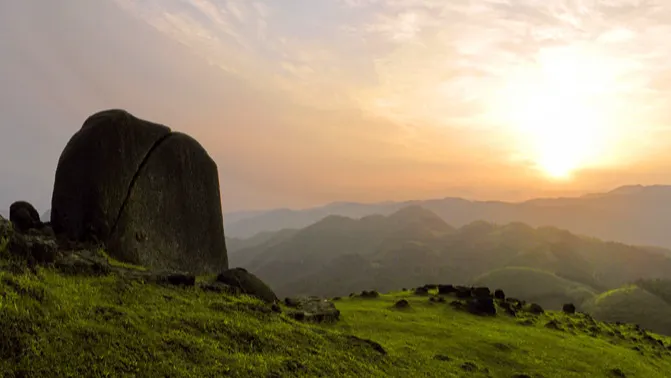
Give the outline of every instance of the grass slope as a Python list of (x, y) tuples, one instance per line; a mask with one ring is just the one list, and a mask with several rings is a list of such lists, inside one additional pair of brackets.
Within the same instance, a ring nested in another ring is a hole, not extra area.
[[(35, 273), (13, 273), (0, 268), (0, 371), (0, 377), (221, 377), (409, 377), (511, 377), (514, 372), (546, 377), (606, 377), (610, 369), (620, 369), (630, 377), (661, 378), (663, 371), (671, 371), (671, 358), (641, 341), (610, 339), (605, 336), (592, 337), (580, 332), (570, 333), (545, 329), (542, 325), (548, 318), (558, 318), (564, 323), (575, 321), (560, 314), (540, 317), (535, 325), (523, 326), (518, 320), (506, 317), (482, 318), (455, 311), (446, 304), (429, 304), (426, 298), (410, 297), (411, 308), (403, 312), (390, 307), (402, 294), (385, 295), (375, 300), (346, 299), (336, 303), (342, 313), (342, 321), (333, 325), (314, 325), (299, 323), (286, 316), (272, 312), (262, 303), (248, 297), (234, 297), (202, 291), (196, 287), (179, 288), (129, 281), (114, 275), (99, 277), (65, 276), (46, 268), (38, 268)], [(388, 354), (382, 354), (359, 337), (382, 343)], [(478, 371), (466, 371), (461, 365), (473, 362)], [(450, 361), (435, 358), (437, 354), (450, 357)], [(640, 347), (643, 354), (632, 350), (633, 346)]]
[(583, 284), (568, 280), (546, 271), (524, 267), (507, 267), (489, 272), (474, 279), (473, 285), (489, 287), (495, 289), (502, 289), (509, 296), (523, 299), (541, 304), (546, 308), (560, 310), (564, 303), (573, 303), (578, 307), (586, 300), (591, 298), (596, 294), (595, 290)]
[(671, 305), (662, 298), (644, 289), (637, 285), (632, 284), (624, 287), (603, 293), (586, 302), (585, 306), (585, 310), (592, 314), (595, 318), (607, 321), (618, 321), (636, 323), (647, 329), (664, 334), (671, 335)]
[(315, 327), (301, 324), (269, 311), (266, 305), (247, 297), (238, 298), (203, 292), (196, 288), (171, 288), (126, 281), (115, 276), (99, 277), (67, 277), (42, 268), (37, 274), (13, 274), (0, 271), (0, 358), (0, 377), (217, 377), (222, 376), (245, 377), (316, 376), (342, 377), (359, 376), (383, 376), (388, 364), (369, 346), (335, 332), (322, 332)]
[[(592, 323), (582, 315), (569, 315), (549, 311), (536, 318), (532, 325), (526, 325), (525, 320), (502, 315), (492, 318), (483, 318), (452, 309), (449, 305), (429, 302), (426, 297), (416, 297), (407, 292), (382, 295), (379, 299), (347, 298), (336, 303), (343, 314), (342, 321), (327, 327), (377, 341), (388, 351), (391, 358), (405, 362), (393, 376), (452, 377), (513, 377), (517, 376), (542, 377), (615, 377), (613, 370), (618, 369), (628, 377), (667, 377), (671, 367), (670, 352), (662, 352), (643, 340), (630, 325), (622, 326), (597, 322)], [(402, 297), (410, 302), (410, 309), (393, 309), (393, 304)], [(551, 330), (544, 326), (553, 319), (565, 330)], [(477, 367), (477, 371), (466, 373), (462, 366), (470, 362)], [(657, 335), (668, 344), (671, 340)], [(619, 331), (622, 337), (612, 337)]]

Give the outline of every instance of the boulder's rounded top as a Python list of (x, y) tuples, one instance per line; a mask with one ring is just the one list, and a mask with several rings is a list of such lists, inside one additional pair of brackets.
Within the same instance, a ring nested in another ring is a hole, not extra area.
[(123, 109), (107, 109), (95, 113), (89, 116), (82, 125), (82, 129), (86, 129), (94, 126), (110, 124), (117, 125), (140, 124), (149, 124), (159, 126), (170, 131), (170, 128), (164, 125), (155, 123), (138, 118), (129, 112)]

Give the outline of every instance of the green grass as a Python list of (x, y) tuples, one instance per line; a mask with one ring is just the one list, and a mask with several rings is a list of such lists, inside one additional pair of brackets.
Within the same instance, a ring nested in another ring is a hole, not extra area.
[(146, 267), (129, 263), (123, 262), (115, 259), (108, 255), (106, 251), (102, 248), (97, 251), (100, 255), (106, 258), (110, 265), (113, 267), (125, 269), (139, 271), (147, 271)]
[(547, 308), (560, 310), (564, 303), (571, 302), (580, 307), (583, 302), (593, 297), (596, 293), (593, 289), (583, 284), (560, 277), (551, 272), (525, 267), (506, 267), (489, 272), (474, 279), (473, 284), (477, 286), (485, 286), (494, 289), (500, 288), (509, 296), (536, 302)]
[[(594, 326), (582, 315), (568, 315), (551, 311), (537, 318), (533, 325), (522, 325), (523, 320), (501, 315), (494, 318), (485, 318), (458, 311), (443, 303), (430, 304), (426, 297), (415, 297), (408, 292), (385, 295), (376, 300), (347, 298), (336, 303), (343, 314), (343, 320), (327, 328), (351, 333), (375, 340), (386, 348), (391, 358), (404, 362), (396, 376), (412, 376), (455, 377), (464, 375), (460, 365), (470, 361), (479, 367), (480, 376), (487, 376), (483, 370), (487, 368), (491, 377), (511, 377), (515, 373), (547, 377), (609, 377), (609, 369), (620, 369), (629, 377), (667, 377), (671, 367), (671, 357), (668, 350), (659, 358), (660, 349), (645, 342), (630, 340), (642, 338), (629, 326), (619, 326), (596, 322)], [(400, 298), (406, 298), (412, 306), (406, 310), (395, 309), (392, 305)], [(551, 330), (544, 326), (555, 319), (563, 330)], [(451, 361), (436, 360), (435, 355), (447, 355)], [(617, 331), (623, 334), (624, 339), (610, 335)], [(671, 339), (655, 336), (668, 344)], [(594, 337), (589, 327), (599, 331)], [(634, 347), (640, 348), (643, 352), (636, 351)]]
[(585, 309), (596, 317), (607, 321), (618, 320), (640, 324), (641, 326), (659, 333), (667, 334), (671, 334), (671, 305), (662, 298), (651, 293), (637, 285), (632, 284), (618, 289), (608, 291), (597, 296), (585, 303)]
[(99, 278), (67, 277), (42, 268), (36, 275), (0, 272), (0, 370), (1, 377), (77, 377), (81, 376), (100, 377), (207, 377), (230, 376), (236, 377), (307, 376), (384, 376), (382, 372), (388, 364), (371, 347), (354, 342), (338, 332), (325, 332), (312, 326), (300, 324), (268, 310), (268, 306), (248, 297), (232, 297), (203, 292), (196, 288), (171, 288), (125, 281), (115, 276)]
[[(599, 335), (589, 336), (587, 320), (580, 316), (571, 317), (554, 313), (537, 318), (535, 325), (520, 325), (521, 320), (502, 315), (492, 318), (483, 318), (455, 310), (445, 303), (429, 304), (427, 297), (414, 297), (406, 293), (383, 295), (377, 299), (344, 299), (335, 303), (342, 312), (342, 320), (335, 324), (316, 325), (299, 323), (282, 314), (272, 313), (267, 305), (246, 296), (236, 297), (202, 291), (196, 287), (186, 288), (167, 287), (130, 281), (114, 275), (102, 277), (65, 276), (47, 268), (38, 268), (36, 273), (0, 273), (0, 377), (222, 377), (497, 377), (510, 377), (515, 373), (540, 374), (544, 377), (607, 377), (609, 369), (620, 368), (630, 377), (663, 377), (671, 368), (671, 355), (641, 339), (629, 328), (621, 327), (627, 339), (607, 336), (614, 328), (604, 324), (596, 325)], [(411, 303), (410, 310), (394, 310), (391, 305), (399, 298), (406, 296)], [(379, 342), (389, 354), (382, 355), (367, 344), (349, 335)], [(567, 331), (548, 330), (543, 325), (555, 318)], [(476, 365), (478, 371), (465, 371), (461, 366), (468, 361)], [(449, 361), (435, 359), (436, 355), (449, 356)]]

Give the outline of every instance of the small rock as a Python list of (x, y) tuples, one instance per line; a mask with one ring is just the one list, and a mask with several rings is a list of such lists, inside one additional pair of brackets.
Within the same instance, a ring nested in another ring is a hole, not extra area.
[(494, 298), (500, 300), (505, 300), (505, 294), (503, 290), (499, 289), (496, 289), (494, 293)]
[(447, 295), (456, 292), (456, 288), (452, 285), (438, 285), (438, 294), (441, 295)]
[(463, 299), (472, 297), (472, 293), (470, 288), (462, 286), (456, 286), (456, 294), (457, 298)]
[(196, 278), (195, 275), (190, 274), (186, 273), (174, 272), (168, 273), (159, 273), (156, 278), (158, 283), (166, 284), (178, 286), (194, 286)]
[(202, 283), (198, 286), (200, 286), (201, 290), (211, 292), (220, 293), (224, 293), (232, 295), (240, 295), (240, 289), (218, 282), (209, 282), (207, 283)]
[(564, 304), (562, 308), (562, 311), (567, 314), (575, 314), (576, 310), (576, 306), (571, 303), (566, 303), (568, 304)]
[(10, 253), (23, 259), (25, 259), (31, 263), (52, 263), (56, 260), (58, 252), (58, 246), (55, 240), (51, 238), (35, 235), (14, 233), (9, 240), (7, 247)]
[(417, 295), (423, 296), (428, 295), (428, 289), (424, 287), (419, 287), (414, 290), (414, 294)]
[(489, 288), (487, 287), (479, 287), (472, 289), (472, 296), (477, 297), (475, 298), (486, 297), (491, 297), (492, 295)]
[(387, 354), (386, 350), (384, 349), (382, 345), (374, 341), (357, 337), (357, 336), (350, 335), (348, 336), (347, 336), (349, 340), (354, 342), (354, 343), (366, 345), (370, 347), (374, 350), (378, 352), (383, 355)]
[(260, 279), (243, 268), (235, 268), (233, 269), (229, 269), (221, 273), (217, 276), (216, 281), (220, 282), (239, 289), (241, 293), (256, 297), (268, 303), (273, 303), (278, 300), (278, 299), (274, 292)]
[(440, 354), (437, 354), (432, 357), (436, 360), (443, 361), (449, 361), (452, 359), (449, 356)]
[(376, 290), (366, 291), (365, 290), (361, 292), (360, 296), (361, 298), (365, 298), (372, 299), (377, 298), (381, 295)]
[(621, 378), (625, 378), (626, 376), (626, 375), (622, 370), (618, 368), (614, 368), (613, 370), (612, 368), (609, 372), (611, 376)]
[(542, 314), (544, 313), (544, 309), (538, 304), (534, 303), (531, 303), (528, 308), (527, 311), (533, 314), (538, 315)]
[(401, 299), (394, 304), (394, 307), (398, 309), (405, 309), (410, 307), (410, 305), (408, 301), (404, 299)]
[(479, 315), (496, 315), (496, 308), (493, 299), (490, 297), (480, 297), (469, 300), (467, 303), (467, 307), (468, 311), (472, 314)]
[(41, 228), (42, 224), (38, 212), (30, 203), (23, 201), (16, 201), (10, 207), (10, 221), (18, 232), (26, 232), (32, 229)]
[(557, 330), (561, 330), (561, 327), (558, 321), (554, 319), (545, 324), (546, 329), (547, 328)]
[(461, 368), (466, 371), (471, 371), (469, 372), (477, 371), (478, 368), (476, 364), (472, 362), (466, 362), (461, 365)]
[[(334, 322), (339, 320), (340, 312), (332, 302), (316, 297), (304, 297), (285, 298), (285, 304), (289, 307), (297, 309), (289, 314), (294, 317), (294, 319), (301, 321), (326, 322)], [(303, 315), (295, 315), (299, 313)]]
[(91, 275), (96, 276), (109, 274), (112, 270), (107, 259), (103, 257), (97, 256), (89, 251), (76, 251), (56, 260), (55, 265), (57, 269), (66, 274), (75, 275)]

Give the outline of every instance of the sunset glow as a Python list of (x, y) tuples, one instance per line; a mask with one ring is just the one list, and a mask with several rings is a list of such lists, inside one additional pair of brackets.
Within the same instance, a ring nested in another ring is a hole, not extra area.
[(563, 47), (540, 52), (534, 64), (519, 67), (509, 78), (504, 100), (507, 113), (509, 126), (516, 130), (521, 141), (520, 146), (521, 152), (534, 162), (537, 168), (550, 178), (568, 179), (574, 171), (603, 163), (602, 156), (610, 146), (614, 133), (608, 122), (609, 115), (615, 111), (610, 103), (616, 84), (616, 77), (611, 68), (614, 64), (593, 53), (575, 48)]

